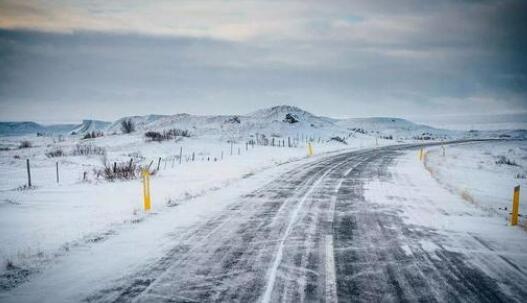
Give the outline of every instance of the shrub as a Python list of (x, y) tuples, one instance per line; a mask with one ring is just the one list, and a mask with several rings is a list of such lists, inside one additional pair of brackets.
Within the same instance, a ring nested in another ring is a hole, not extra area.
[(429, 133), (427, 133), (425, 132), (420, 135), (414, 136), (413, 139), (416, 140), (433, 140), (434, 138), (433, 134)]
[(369, 132), (367, 131), (362, 128), (352, 128), (351, 130), (356, 133), (365, 134), (366, 134)]
[(334, 141), (342, 143), (347, 145), (347, 143), (344, 138), (337, 136), (330, 138), (330, 141)]
[(126, 134), (127, 134), (131, 133), (135, 131), (135, 126), (134, 122), (130, 119), (126, 119), (122, 121), (121, 122), (121, 131)]
[(96, 170), (95, 168), (94, 173), (97, 178), (102, 177), (106, 180), (112, 182), (116, 180), (130, 180), (134, 179), (138, 177), (140, 173), (140, 171), (136, 165), (132, 160), (128, 162), (121, 162), (119, 163), (115, 162), (112, 164), (106, 164), (104, 168)]
[(60, 149), (56, 149), (54, 150), (53, 150), (46, 152), (46, 156), (49, 158), (60, 157), (65, 156), (65, 153)]
[(173, 128), (174, 129), (169, 129), (167, 133), (170, 135), (174, 136), (174, 137), (178, 136), (185, 137), (190, 137), (191, 135), (189, 131), (185, 129), (181, 129)]
[(95, 145), (89, 144), (77, 144), (72, 152), (72, 155), (77, 156), (99, 155), (106, 155), (106, 150), (103, 148)]
[(149, 138), (150, 140), (160, 142), (164, 140), (167, 140), (167, 138), (163, 136), (160, 132), (154, 131), (148, 131), (145, 133), (145, 137)]
[(92, 133), (88, 132), (84, 135), (82, 139), (91, 139), (104, 136), (105, 135), (101, 132), (97, 131), (97, 132), (94, 131), (90, 132)]
[(32, 147), (32, 143), (30, 141), (24, 140), (26, 141), (22, 141), (19, 146), (20, 149), (26, 148), (30, 148)]
[[(141, 176), (141, 167), (134, 162), (132, 158), (130, 161), (122, 162), (105, 163), (104, 167), (99, 169), (94, 169), (94, 175), (98, 178), (102, 178), (107, 181), (113, 182), (117, 180), (132, 180), (137, 178)], [(156, 170), (151, 170), (150, 167), (153, 163), (153, 160), (147, 168), (152, 176), (156, 174)]]
[(238, 124), (242, 123), (241, 122), (239, 116), (234, 116), (225, 120), (225, 123)]
[(505, 165), (514, 166), (518, 166), (518, 164), (514, 161), (502, 155), (500, 155), (499, 157), (498, 155), (498, 159), (495, 163), (498, 165)]
[(159, 142), (174, 139), (178, 137), (190, 137), (190, 133), (188, 130), (184, 130), (175, 128), (171, 129), (162, 131), (164, 132), (152, 131), (147, 131), (144, 136), (152, 141), (154, 141)]
[(291, 124), (299, 122), (299, 120), (297, 116), (293, 114), (287, 113), (283, 121), (284, 122), (290, 123)]

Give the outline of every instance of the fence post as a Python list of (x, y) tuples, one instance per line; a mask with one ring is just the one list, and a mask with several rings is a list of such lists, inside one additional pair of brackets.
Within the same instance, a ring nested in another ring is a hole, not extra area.
[(192, 161), (195, 161), (195, 152), (193, 152), (192, 155)]
[(157, 171), (159, 171), (160, 167), (161, 157), (159, 157), (157, 167)]
[(223, 159), (224, 155), (223, 157), (224, 154), (222, 150), (221, 155), (221, 160), (223, 160)]
[(26, 164), (27, 164), (27, 168), (28, 182), (28, 187), (32, 187), (31, 177), (30, 166), (30, 161), (31, 160), (27, 159)]
[(520, 187), (519, 185), (515, 187), (514, 186), (513, 198), (513, 202), (511, 218), (511, 225), (513, 225), (513, 226), (518, 224), (519, 208), (519, 201)]
[(241, 153), (239, 146), (238, 149), (238, 155), (242, 154)]
[(181, 166), (182, 162), (182, 145), (180, 148), (180, 152), (179, 163)]
[(113, 173), (115, 174), (117, 169), (116, 168), (116, 162), (114, 162), (113, 169)]
[(59, 163), (57, 160), (56, 165), (56, 181), (58, 185), (59, 183)]
[(230, 150), (230, 154), (232, 157), (233, 153), (233, 141), (229, 142), (231, 143)]
[(147, 169), (143, 169), (143, 183), (144, 203), (144, 210), (147, 211), (151, 209), (151, 205), (150, 188), (150, 175)]

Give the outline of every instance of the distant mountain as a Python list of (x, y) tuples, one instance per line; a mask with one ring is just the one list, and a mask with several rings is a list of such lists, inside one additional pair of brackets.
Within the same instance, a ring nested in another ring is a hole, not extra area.
[(107, 131), (110, 133), (121, 133), (121, 124), (123, 120), (130, 120), (135, 124), (136, 130), (140, 131), (153, 130), (159, 130), (173, 128), (188, 129), (193, 135), (218, 135), (224, 137), (244, 137), (258, 133), (269, 136), (273, 135), (278, 136), (293, 136), (305, 134), (309, 134), (313, 136), (326, 135), (330, 132), (339, 132), (339, 129), (334, 125), (335, 119), (316, 116), (308, 112), (296, 107), (283, 105), (259, 110), (255, 112), (245, 115), (228, 115), (206, 116), (185, 114), (165, 115), (134, 116), (121, 118), (108, 127)]
[(339, 126), (351, 130), (364, 130), (370, 133), (379, 133), (380, 135), (406, 138), (420, 136), (424, 136), (432, 134), (436, 137), (441, 136), (461, 135), (461, 132), (451, 130), (447, 130), (435, 128), (425, 125), (417, 124), (408, 120), (399, 118), (383, 117), (373, 117), (369, 118), (353, 118), (340, 120), (335, 123)]
[(478, 114), (441, 115), (434, 116), (423, 118), (414, 118), (423, 120), (417, 120), (429, 125), (440, 128), (462, 130), (518, 130), (520, 129), (527, 130), (527, 112), (521, 112), (520, 113), (500, 114)]
[(39, 133), (47, 135), (52, 134), (81, 134), (93, 131), (103, 131), (112, 123), (108, 122), (95, 120), (85, 120), (80, 124), (62, 124), (44, 125), (33, 122), (0, 122), (0, 136), (30, 135)]
[(6, 136), (23, 135), (40, 133), (47, 134), (57, 133), (66, 134), (77, 125), (71, 124), (63, 124), (47, 125), (43, 125), (33, 122), (0, 122), (0, 136)]
[(69, 132), (72, 134), (84, 134), (89, 132), (98, 131), (102, 131), (104, 132), (107, 128), (109, 126), (113, 123), (104, 121), (97, 120), (82, 120), (84, 121)]
[(108, 134), (121, 134), (121, 123), (125, 120), (132, 120), (137, 133), (142, 133), (149, 130), (165, 130), (176, 128), (188, 130), (194, 136), (214, 136), (222, 139), (237, 138), (248, 138), (257, 134), (269, 137), (287, 137), (300, 138), (305, 136), (315, 138), (320, 137), (327, 138), (337, 136), (345, 137), (354, 136), (374, 136), (397, 139), (442, 139), (490, 135), (499, 136), (503, 133), (495, 132), (480, 133), (441, 129), (415, 123), (405, 119), (386, 117), (339, 119), (318, 116), (294, 106), (282, 105), (261, 109), (245, 115), (194, 115), (183, 113), (171, 115), (152, 115), (123, 117), (112, 123), (98, 120), (85, 120), (79, 125), (64, 124), (44, 126), (33, 122), (0, 122), (0, 135), (15, 135), (28, 134), (40, 132), (45, 133), (82, 134), (93, 131), (102, 131)]
[(304, 135), (314, 137), (347, 136), (351, 134), (374, 135), (381, 135), (406, 138), (414, 136), (446, 136), (455, 132), (437, 129), (423, 125), (419, 125), (407, 120), (396, 118), (372, 118), (350, 119), (336, 119), (316, 115), (294, 106), (282, 105), (263, 109), (244, 115), (229, 115), (207, 116), (185, 114), (165, 115), (134, 116), (121, 118), (107, 128), (108, 133), (120, 133), (122, 120), (131, 120), (135, 125), (137, 131), (158, 130), (173, 128), (188, 129), (193, 135), (214, 135), (224, 137), (245, 137), (257, 134), (263, 134), (267, 136), (282, 136), (300, 137)]

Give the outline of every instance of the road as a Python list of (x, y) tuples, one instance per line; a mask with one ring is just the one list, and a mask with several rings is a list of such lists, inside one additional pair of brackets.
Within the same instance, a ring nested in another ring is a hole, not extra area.
[[(365, 186), (371, 182), (396, 182), (389, 170), (395, 160), (411, 147), (399, 146), (345, 153), (324, 158), (302, 166), (282, 175), (251, 194), (242, 197), (219, 215), (174, 237), (174, 247), (161, 259), (104, 290), (89, 297), (86, 301), (139, 302), (376, 302), (382, 301), (397, 302), (512, 302), (527, 298), (527, 275), (524, 264), (516, 264), (504, 254), (497, 252), (497, 247), (483, 238), (463, 234), (455, 244), (457, 249), (452, 249), (444, 235), (436, 230), (408, 223), (397, 205), (377, 204), (365, 198)], [(430, 252), (422, 243), (431, 243), (437, 248)], [(479, 264), (486, 264), (483, 270)]]

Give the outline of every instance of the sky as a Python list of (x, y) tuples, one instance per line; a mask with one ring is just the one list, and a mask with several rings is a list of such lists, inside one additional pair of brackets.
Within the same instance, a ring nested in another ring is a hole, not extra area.
[(455, 0), (273, 1), (39, 1), (0, 0), (0, 121), (74, 122), (83, 119), (113, 120), (128, 115), (189, 113), (198, 114), (245, 114), (261, 108), (283, 104), (294, 105), (319, 115), (338, 117), (389, 116), (426, 118), (444, 115), (475, 114), (497, 114), (527, 112), (527, 0)]

